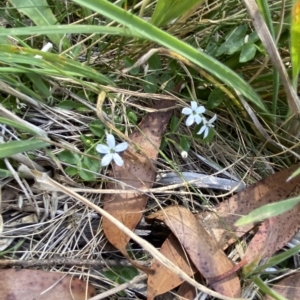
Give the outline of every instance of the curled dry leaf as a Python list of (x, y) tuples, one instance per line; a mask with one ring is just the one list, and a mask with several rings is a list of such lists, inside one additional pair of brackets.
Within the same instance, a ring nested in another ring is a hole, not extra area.
[[(138, 145), (142, 153), (139, 153), (131, 148), (124, 152), (122, 156), (124, 164), (121, 168), (113, 163), (113, 169), (109, 176), (117, 181), (112, 181), (107, 184), (108, 189), (124, 189), (132, 190), (133, 188), (140, 189), (150, 188), (155, 180), (156, 170), (152, 162), (156, 160), (157, 158), (162, 136), (166, 128), (173, 111), (172, 109), (164, 110), (175, 105), (174, 101), (169, 101), (165, 100), (157, 103), (158, 104), (154, 107), (157, 111), (148, 114), (144, 117), (136, 130), (130, 135), (130, 139), (134, 144)], [(133, 231), (140, 220), (147, 203), (148, 196), (137, 191), (136, 193), (106, 194), (104, 198), (104, 209)], [(109, 242), (122, 252), (124, 256), (130, 259), (127, 254), (126, 246), (130, 238), (126, 235), (112, 223), (104, 217), (102, 225), (104, 232)], [(180, 86), (178, 85), (174, 90), (178, 90)]]
[[(300, 180), (299, 176), (287, 182), (287, 179), (300, 165), (298, 164), (274, 174), (252, 185), (215, 207), (213, 212), (204, 212), (197, 215), (199, 221), (216, 241), (220, 247), (225, 248), (247, 232), (255, 225), (251, 224), (241, 227), (237, 227), (233, 225), (240, 217), (249, 213), (253, 210), (263, 205), (285, 199), (296, 187)], [(298, 229), (298, 222), (295, 223), (297, 224), (292, 232), (296, 233), (296, 226)]]
[[(233, 264), (227, 257), (223, 251), (219, 248), (214, 240), (200, 224), (195, 216), (190, 211), (183, 207), (176, 206), (172, 206), (148, 216), (151, 219), (159, 219), (167, 224), (182, 245), (197, 269), (207, 279), (215, 277), (224, 273), (232, 269)], [(231, 274), (231, 276), (212, 284), (214, 290), (226, 296), (233, 297), (239, 297), (241, 292), (239, 279), (236, 274)]]
[[(296, 300), (300, 299), (300, 272), (296, 274), (292, 275), (285, 278), (274, 285), (273, 284), (272, 289), (283, 297), (290, 300)], [(265, 296), (264, 300), (274, 300), (274, 298), (268, 295), (266, 296)]]
[(35, 299), (44, 300), (55, 300), (59, 299), (70, 300), (84, 300), (92, 297), (96, 295), (95, 289), (90, 284), (72, 276), (54, 272), (49, 272), (38, 270), (30, 270), (24, 269), (20, 270), (14, 269), (8, 269), (4, 270), (0, 270), (0, 299), (29, 300)]
[[(181, 284), (184, 281), (171, 271), (165, 266), (157, 261), (153, 261), (151, 268), (156, 272), (148, 275), (148, 288), (147, 292), (148, 300), (152, 300), (156, 296), (162, 294), (171, 290)], [(186, 273), (191, 276), (192, 274), (196, 272), (194, 265), (187, 260), (187, 256), (177, 238), (172, 234), (166, 239), (166, 240), (161, 247), (160, 252), (166, 256), (172, 262), (182, 269), (182, 271)]]

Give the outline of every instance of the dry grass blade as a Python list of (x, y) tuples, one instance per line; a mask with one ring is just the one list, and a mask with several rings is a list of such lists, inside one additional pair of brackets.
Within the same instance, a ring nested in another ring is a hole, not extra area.
[(42, 175), (38, 172), (32, 171), (33, 175), (34, 173), (37, 181), (51, 186), (56, 189), (65, 194), (76, 199), (103, 216), (105, 218), (106, 218), (126, 234), (140, 245), (147, 251), (157, 260), (168, 268), (177, 275), (182, 277), (186, 281), (196, 288), (214, 297), (225, 300), (246, 300), (242, 298), (234, 298), (225, 296), (219, 293), (215, 292), (204, 286), (198, 283), (185, 273), (181, 269), (175, 265), (163, 255), (153, 246), (149, 243), (135, 234), (123, 224), (104, 210), (99, 207), (84, 197), (78, 194), (66, 187), (51, 179), (46, 175)]

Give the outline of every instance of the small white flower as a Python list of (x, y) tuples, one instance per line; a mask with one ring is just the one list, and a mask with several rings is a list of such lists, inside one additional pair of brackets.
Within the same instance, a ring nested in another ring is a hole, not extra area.
[(96, 146), (96, 150), (101, 154), (105, 154), (102, 159), (101, 164), (103, 166), (107, 166), (113, 159), (117, 166), (123, 166), (123, 161), (119, 154), (116, 152), (121, 152), (127, 149), (128, 145), (128, 143), (127, 142), (123, 142), (117, 145), (116, 146), (115, 137), (111, 134), (106, 134), (107, 138), (107, 145), (100, 144)]
[(206, 138), (209, 132), (209, 129), (213, 127), (214, 127), (213, 122), (216, 120), (217, 116), (218, 115), (214, 115), (208, 122), (204, 117), (203, 120), (203, 124), (198, 133), (196, 134), (200, 134), (199, 135), (203, 133), (204, 131), (204, 138)]
[(181, 154), (182, 158), (185, 159), (188, 157), (188, 152), (184, 151), (182, 151)]
[(203, 106), (198, 106), (197, 102), (195, 101), (191, 101), (191, 107), (189, 108), (190, 107), (183, 108), (182, 113), (186, 115), (189, 115), (186, 121), (186, 126), (190, 126), (195, 122), (198, 124), (200, 124), (204, 118), (202, 114), (205, 112), (205, 107)]

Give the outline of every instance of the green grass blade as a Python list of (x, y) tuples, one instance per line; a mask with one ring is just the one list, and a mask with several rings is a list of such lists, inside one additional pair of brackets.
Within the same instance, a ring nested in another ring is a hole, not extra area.
[[(276, 40), (275, 31), (272, 20), (271, 15), (271, 14), (268, 3), (266, 0), (257, 0), (258, 7), (259, 7), (263, 17), (274, 40), (274, 43)], [(275, 117), (277, 110), (277, 102), (279, 90), (279, 73), (275, 67), (273, 67), (273, 79), (272, 108), (272, 113)]]
[(34, 35), (39, 35), (44, 34), (46, 35), (58, 33), (59, 34), (78, 34), (82, 33), (91, 34), (95, 33), (100, 34), (104, 34), (119, 35), (131, 37), (143, 37), (143, 35), (136, 32), (136, 31), (125, 28), (115, 27), (102, 26), (92, 25), (51, 25), (47, 26), (33, 26), (29, 28), (28, 27), (10, 28), (0, 28), (0, 36), (4, 37), (9, 35), (11, 36)]
[[(0, 62), (4, 62), (10, 66), (18, 67), (20, 70), (24, 70), (24, 72), (32, 72), (43, 75), (47, 76), (51, 75), (56, 76), (62, 76), (67, 78), (86, 77), (93, 80), (98, 83), (114, 85), (114, 82), (107, 77), (98, 72), (92, 68), (75, 61), (59, 55), (40, 51), (28, 48), (17, 47), (8, 45), (0, 45)], [(36, 58), (35, 55), (40, 55), (43, 59)], [(37, 68), (33, 68), (34, 65)]]
[(258, 277), (257, 276), (254, 280), (255, 283), (260, 289), (262, 291), (268, 295), (269, 295), (275, 299), (278, 300), (289, 300), (284, 297), (283, 297), (273, 290), (268, 286)]
[(300, 69), (300, 46), (299, 48), (300, 42), (300, 0), (293, 0), (294, 4), (292, 12), (291, 31), (291, 51), (292, 73), (292, 79), (293, 85), (296, 90), (297, 87), (298, 77)]
[(217, 60), (185, 43), (136, 16), (109, 2), (104, 0), (74, 0), (74, 2), (91, 9), (105, 16), (110, 19), (114, 20), (143, 36), (146, 39), (153, 41), (174, 51), (192, 62), (198, 66), (206, 70), (228, 85), (237, 90), (254, 104), (260, 113), (264, 113), (267, 117), (270, 114), (258, 95), (243, 79), (230, 69), (222, 64)]
[(259, 274), (265, 270), (266, 269), (277, 265), (286, 260), (292, 256), (297, 254), (300, 250), (300, 245), (298, 245), (288, 250), (274, 256), (269, 259), (266, 264), (261, 265), (256, 268), (253, 272)]
[(300, 202), (300, 196), (296, 197), (277, 202), (276, 203), (268, 204), (254, 210), (246, 216), (240, 218), (235, 224), (235, 226), (242, 226), (270, 218), (286, 212), (291, 209)]
[(154, 11), (151, 19), (151, 23), (154, 25), (158, 27), (166, 25), (169, 22), (180, 17), (191, 9), (196, 5), (204, 1), (202, 0), (191, 0), (187, 1), (177, 0), (158, 0)]
[(17, 122), (11, 120), (6, 118), (0, 117), (0, 122), (1, 124), (5, 124), (12, 127), (25, 132), (29, 133), (33, 135), (38, 135), (40, 134), (33, 129)]
[(19, 141), (12, 141), (1, 144), (0, 145), (0, 158), (10, 157), (11, 156), (15, 154), (21, 153), (38, 149), (43, 148), (49, 146), (49, 143), (45, 142), (40, 139), (36, 138), (31, 138), (31, 139)]
[[(18, 11), (24, 14), (30, 18), (35, 24), (39, 26), (48, 25), (54, 25), (58, 23), (56, 18), (49, 7), (46, 0), (11, 0), (10, 2), (15, 6)], [(64, 50), (70, 47), (69, 41), (65, 38), (63, 34), (52, 33), (54, 34), (48, 34), (49, 39), (58, 47), (62, 44)], [(30, 29), (29, 31), (27, 26), (27, 34), (30, 34)]]

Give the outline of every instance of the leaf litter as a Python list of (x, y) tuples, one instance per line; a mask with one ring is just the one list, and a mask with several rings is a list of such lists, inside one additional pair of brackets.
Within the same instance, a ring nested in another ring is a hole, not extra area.
[(39, 270), (19, 269), (6, 269), (4, 270), (0, 270), (0, 292), (1, 290), (0, 298), (1, 300), (8, 299), (15, 299), (30, 300), (34, 299), (45, 300), (55, 300), (59, 299), (70, 300), (84, 300), (92, 297), (96, 295), (96, 292), (93, 286), (84, 281), (70, 275), (66, 275), (62, 273), (54, 272), (48, 272)]
[[(206, 279), (218, 276), (233, 268), (233, 263), (230, 261), (221, 248), (219, 248), (214, 240), (207, 232), (194, 215), (186, 208), (178, 206), (170, 206), (149, 216), (150, 219), (157, 219), (165, 222), (175, 235), (195, 266)], [(239, 279), (236, 274), (233, 274), (225, 279), (211, 285), (215, 291), (230, 297), (240, 297), (241, 289)], [(148, 291), (155, 289), (152, 285), (153, 279), (148, 281)], [(166, 284), (174, 284), (174, 280), (172, 282)], [(154, 266), (158, 262), (154, 262)], [(152, 299), (151, 295), (149, 299)]]
[[(129, 137), (132, 143), (137, 145), (142, 153), (140, 153), (131, 147), (121, 155), (125, 165), (120, 167), (114, 164), (109, 176), (114, 180), (107, 183), (107, 189), (118, 189), (129, 190), (136, 189), (137, 193), (106, 194), (103, 201), (105, 210), (121, 222), (131, 230), (135, 229), (142, 216), (148, 200), (148, 196), (138, 191), (140, 189), (151, 188), (155, 180), (156, 173), (156, 169), (153, 163), (157, 159), (162, 137), (167, 126), (173, 111), (173, 109), (165, 110), (171, 108), (175, 105), (175, 101), (170, 101), (164, 100), (157, 103), (154, 108), (156, 111), (146, 114), (138, 126)], [(139, 268), (141, 267), (135, 264), (128, 255), (126, 248), (130, 238), (108, 220), (104, 217), (102, 225), (105, 235), (111, 244), (121, 251), (123, 255)]]

